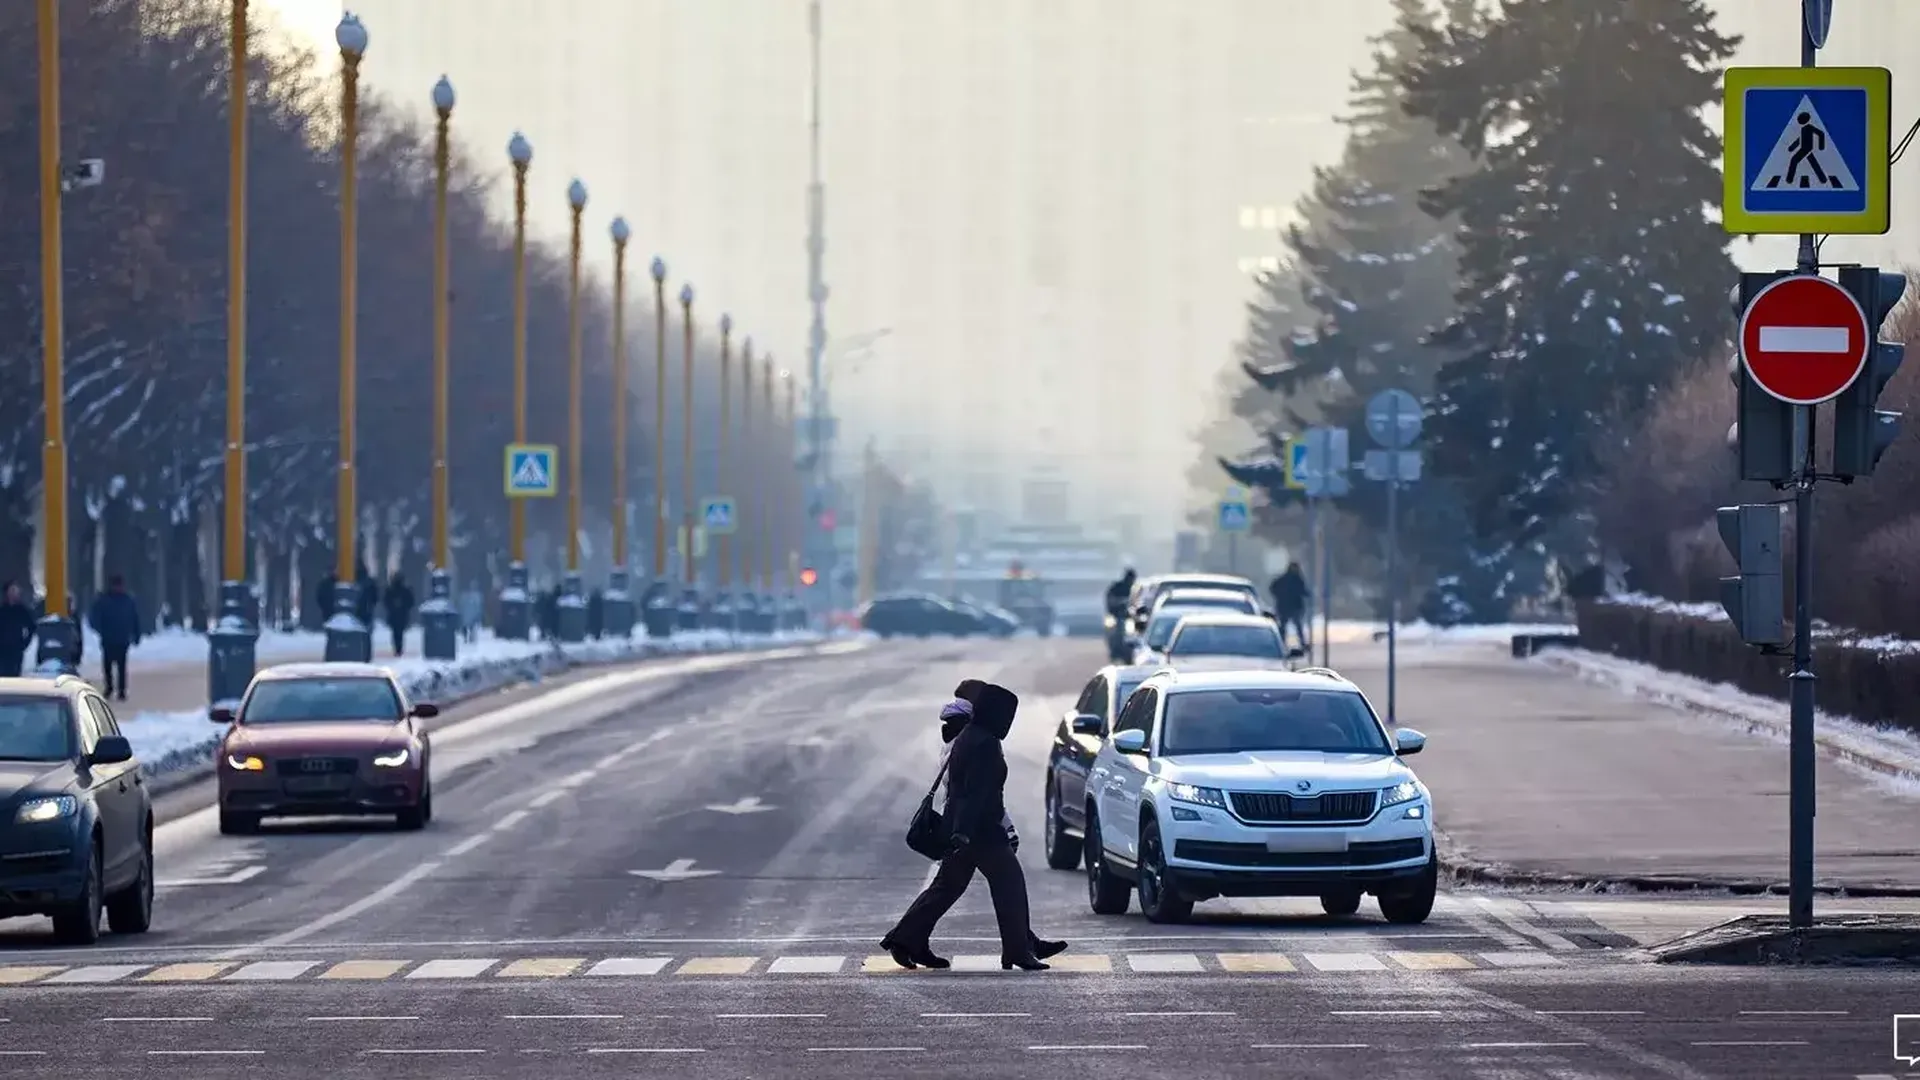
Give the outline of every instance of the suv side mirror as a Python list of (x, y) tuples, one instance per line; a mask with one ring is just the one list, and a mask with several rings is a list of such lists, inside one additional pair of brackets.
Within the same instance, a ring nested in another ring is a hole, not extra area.
[(1136, 729), (1130, 729), (1118, 733), (1113, 738), (1112, 742), (1115, 750), (1123, 754), (1134, 755), (1146, 753), (1147, 739), (1146, 732)]
[(209, 710), (209, 720), (213, 723), (223, 725), (229, 725), (235, 722), (235, 714), (233, 708), (222, 706), (217, 706)]
[(87, 761), (91, 765), (103, 765), (116, 764), (131, 761), (134, 755), (130, 742), (125, 736), (112, 735), (99, 738), (92, 753), (88, 755)]
[(1071, 729), (1075, 734), (1092, 735), (1099, 735), (1103, 726), (1102, 718), (1092, 714), (1081, 713), (1072, 716)]
[(412, 704), (411, 715), (417, 718), (426, 719), (438, 716), (439, 712), (438, 706), (432, 703), (421, 702)]
[(1427, 738), (1424, 734), (1414, 729), (1403, 728), (1396, 731), (1396, 751), (1401, 757), (1421, 752), (1426, 744)]

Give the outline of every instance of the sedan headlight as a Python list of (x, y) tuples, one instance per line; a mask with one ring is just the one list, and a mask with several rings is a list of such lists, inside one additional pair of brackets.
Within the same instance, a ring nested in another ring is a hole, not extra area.
[(1382, 790), (1380, 804), (1383, 808), (1417, 800), (1423, 796), (1424, 791), (1418, 782), (1410, 780)]
[(405, 765), (409, 761), (410, 753), (409, 748), (403, 747), (394, 751), (373, 757), (374, 766), (391, 768)]
[(265, 767), (264, 760), (257, 756), (229, 754), (226, 759), (229, 767), (236, 771), (263, 771)]
[(1168, 790), (1171, 797), (1177, 801), (1223, 809), (1227, 807), (1224, 793), (1218, 789), (1179, 783), (1169, 785)]
[(29, 799), (20, 805), (16, 815), (16, 823), (27, 824), (51, 822), (72, 816), (76, 813), (78, 804), (74, 796), (67, 795)]

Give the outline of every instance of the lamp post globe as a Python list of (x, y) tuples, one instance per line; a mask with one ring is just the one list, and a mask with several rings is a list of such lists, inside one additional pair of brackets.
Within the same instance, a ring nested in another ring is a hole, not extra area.
[(650, 272), (653, 279), (657, 282), (663, 281), (667, 273), (667, 266), (662, 258), (656, 256), (652, 261), (650, 267)]
[(680, 303), (684, 306), (690, 306), (693, 302), (695, 294), (693, 287), (690, 285), (684, 285), (679, 295)]
[(615, 217), (610, 226), (610, 233), (613, 240), (616, 244), (623, 245), (627, 243), (630, 238), (630, 228), (624, 217)]
[(432, 88), (432, 101), (435, 108), (442, 115), (450, 113), (454, 107), (456, 100), (455, 92), (452, 84), (446, 76), (442, 75)]
[(507, 150), (511, 161), (518, 165), (524, 166), (530, 163), (533, 155), (533, 149), (530, 143), (522, 133), (515, 132), (508, 142)]
[(570, 184), (568, 190), (568, 197), (570, 205), (577, 210), (583, 208), (587, 204), (588, 193), (586, 187), (582, 181), (576, 178)]
[(369, 35), (364, 25), (356, 15), (346, 12), (342, 17), (335, 30), (336, 42), (342, 53), (357, 59), (365, 53), (369, 43)]

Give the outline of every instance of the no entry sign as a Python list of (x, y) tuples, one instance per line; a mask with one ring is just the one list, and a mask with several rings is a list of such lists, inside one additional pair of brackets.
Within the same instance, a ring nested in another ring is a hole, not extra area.
[(1812, 405), (1830, 400), (1845, 391), (1862, 372), (1872, 349), (1865, 312), (1851, 294), (1832, 280), (1814, 275), (1795, 275), (1778, 279), (1759, 292), (1742, 315), (1739, 327), (1740, 356), (1750, 378), (1769, 395), (1789, 404)]

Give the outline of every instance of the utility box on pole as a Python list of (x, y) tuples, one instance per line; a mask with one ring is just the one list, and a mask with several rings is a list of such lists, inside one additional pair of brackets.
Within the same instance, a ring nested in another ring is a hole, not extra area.
[(1787, 643), (1784, 621), (1784, 507), (1774, 504), (1747, 504), (1716, 509), (1718, 532), (1738, 567), (1738, 575), (1720, 578), (1720, 602), (1743, 641), (1750, 645), (1777, 646)]

